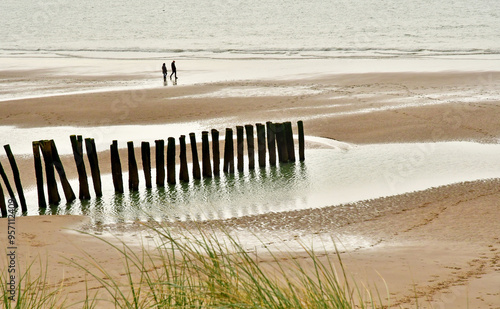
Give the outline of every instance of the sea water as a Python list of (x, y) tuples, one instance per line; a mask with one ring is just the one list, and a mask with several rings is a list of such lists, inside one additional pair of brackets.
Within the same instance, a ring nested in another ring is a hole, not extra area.
[[(57, 0), (46, 1), (18, 0), (2, 0), (0, 4), (0, 71), (20, 71), (22, 75), (0, 79), (0, 101), (66, 94), (127, 89), (146, 89), (173, 85), (172, 81), (162, 84), (161, 63), (178, 59), (179, 85), (187, 85), (228, 80), (302, 78), (322, 74), (363, 72), (461, 70), (485, 71), (500, 70), (500, 2), (495, 0), (445, 0), (439, 1), (417, 0), (313, 0), (309, 1), (275, 0), (232, 1), (224, 0), (205, 1), (183, 0), (169, 2), (158, 0), (130, 0), (126, 1), (104, 0), (75, 1)], [(98, 78), (82, 79), (81, 76), (90, 76)]]
[(157, 0), (130, 0), (126, 1), (106, 0), (71, 1), (61, 0), (43, 1), (21, 0), (3, 0), (0, 4), (0, 56), (18, 57), (28, 54), (41, 56), (56, 54), (61, 57), (91, 57), (104, 58), (129, 57), (145, 59), (158, 56), (216, 58), (268, 58), (293, 57), (297, 58), (362, 57), (422, 57), (448, 55), (456, 56), (471, 55), (498, 55), (500, 51), (500, 2), (496, 0), (443, 0), (439, 1), (415, 0), (315, 0), (308, 1), (276, 0), (229, 1), (225, 0), (202, 1), (190, 0), (167, 1)]

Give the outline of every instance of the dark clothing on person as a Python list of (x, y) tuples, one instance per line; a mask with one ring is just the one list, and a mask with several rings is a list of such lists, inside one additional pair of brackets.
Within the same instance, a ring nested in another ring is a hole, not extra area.
[(172, 75), (175, 75), (175, 79), (177, 79), (176, 71), (176, 67), (175, 62), (174, 60), (171, 64), (172, 74), (171, 72), (170, 79), (172, 79)]
[(163, 63), (162, 69), (164, 80), (165, 83), (166, 79), (166, 78), (168, 74), (167, 71), (166, 65), (167, 64)]

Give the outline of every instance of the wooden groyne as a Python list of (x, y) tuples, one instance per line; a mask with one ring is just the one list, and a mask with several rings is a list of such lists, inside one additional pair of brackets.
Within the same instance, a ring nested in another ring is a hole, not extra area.
[[(296, 159), (292, 122), (277, 123), (268, 122), (264, 123), (248, 124), (236, 127), (236, 154), (235, 154), (233, 128), (226, 128), (223, 143), (223, 173), (231, 174), (244, 172), (246, 157), (249, 171), (255, 169), (255, 138), (257, 142), (258, 167), (275, 166), (279, 164), (293, 163)], [(70, 203), (77, 198), (67, 178), (66, 173), (53, 140), (32, 141), (33, 155), (39, 208), (43, 209), (50, 205), (58, 205), (61, 201), (55, 172), (57, 172), (66, 202)], [(189, 182), (188, 159), (186, 136), (182, 134), (179, 138), (179, 162), (176, 159), (176, 140), (172, 137), (168, 137), (166, 148), (164, 140), (155, 140), (154, 156), (156, 165), (155, 183), (159, 187), (165, 186), (165, 175), (169, 186), (181, 182)], [(203, 131), (201, 137), (201, 168), (198, 152), (198, 141), (195, 133), (188, 133), (191, 151), (192, 176), (193, 180), (208, 179), (220, 176), (220, 167), (221, 163), (219, 130), (212, 129), (211, 131)], [(71, 135), (70, 137), (76, 169), (78, 173), (79, 191), (78, 199), (83, 200), (91, 199), (84, 157), (83, 140), (84, 142), (95, 195), (98, 198), (102, 196), (102, 187), (97, 148), (93, 138), (84, 138), (80, 135)], [(7, 215), (4, 188), (5, 187), (12, 203), (18, 208), (17, 198), (19, 197), (22, 213), (28, 212), (20, 175), (14, 156), (9, 145), (4, 145), (5, 150), (12, 169), (12, 173), (17, 191), (17, 197), (0, 161), (0, 175), (3, 181), (0, 185), (0, 210), (3, 217)], [(124, 193), (122, 165), (117, 140), (113, 140), (110, 146), (111, 172), (115, 194)], [(130, 192), (139, 191), (139, 170), (136, 158), (134, 142), (127, 142), (128, 182)], [(153, 180), (151, 158), (151, 147), (149, 142), (142, 142), (140, 149), (142, 168), (146, 189), (153, 188)], [(305, 160), (304, 126), (300, 120), (297, 124), (298, 146), (298, 155), (300, 162)], [(179, 171), (177, 176), (175, 167), (179, 163)], [(46, 190), (44, 188), (44, 172), (45, 170)], [(235, 155), (237, 162), (235, 171)]]

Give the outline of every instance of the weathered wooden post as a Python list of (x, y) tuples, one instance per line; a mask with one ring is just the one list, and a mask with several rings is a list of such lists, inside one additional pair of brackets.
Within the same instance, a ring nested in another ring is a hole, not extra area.
[(242, 126), (238, 126), (236, 127), (237, 135), (237, 168), (239, 172), (243, 172), (244, 168), (244, 127)]
[(27, 212), (27, 206), (23, 190), (21, 181), (18, 167), (13, 154), (10, 148), (10, 145), (6, 144), (8, 145), (4, 145), (4, 148), (6, 152), (13, 173), (15, 186), (18, 193), (19, 198), (21, 206), (22, 212)]
[(97, 198), (102, 196), (102, 189), (98, 159), (97, 152), (94, 139), (92, 138), (85, 138), (85, 144), (87, 152), (87, 156), (89, 161), (94, 188), (95, 193)]
[(175, 156), (176, 151), (175, 138), (171, 137), (168, 138), (167, 149), (167, 182), (170, 184), (175, 184), (176, 182), (176, 178), (175, 171), (176, 167)]
[(275, 125), (271, 122), (266, 122), (267, 136), (267, 142), (269, 154), (269, 161), (271, 166), (275, 166), (276, 164), (276, 144)]
[(192, 171), (193, 175), (193, 179), (201, 179), (201, 173), (197, 148), (197, 144), (196, 140), (195, 133), (190, 133), (189, 135), (190, 139), (190, 143), (192, 152), (192, 164), (193, 168)]
[(113, 183), (115, 190), (116, 193), (123, 193), (124, 191), (123, 184), (122, 169), (121, 164), (118, 147), (118, 143), (117, 140), (113, 140), (112, 144), (110, 146), (111, 164)]
[(297, 122), (298, 128), (298, 133), (299, 151), (299, 159), (300, 161), (304, 161), (305, 159), (305, 138), (304, 134), (303, 121), (301, 120)]
[(129, 189), (132, 191), (138, 191), (139, 187), (139, 183), (138, 170), (137, 164), (135, 156), (135, 151), (133, 141), (129, 141), (128, 143), (127, 141), (128, 153), (128, 158), (129, 180)]
[(283, 123), (276, 123), (275, 126), (276, 139), (277, 145), (279, 162), (282, 163), (287, 163), (288, 161), (288, 157), (286, 144), (286, 140), (284, 132), (284, 127)]
[(185, 182), (189, 182), (189, 177), (187, 159), (186, 144), (185, 139), (185, 135), (181, 135), (179, 138), (180, 148), (180, 173), (179, 177), (180, 181)]
[(155, 140), (156, 165), (156, 182), (157, 186), (162, 187), (164, 186), (165, 182), (165, 146), (164, 141), (165, 140), (161, 139), (159, 140)]
[(0, 184), (0, 209), (1, 215), (3, 218), (7, 217), (7, 210), (5, 200), (5, 196), (2, 187), (1, 182)]
[(40, 154), (40, 146), (38, 141), (33, 141), (32, 144), (34, 159), (35, 174), (36, 178), (38, 198), (38, 202), (39, 208), (44, 209), (47, 207), (44, 190), (43, 187), (43, 172), (41, 159)]
[(234, 147), (233, 134), (233, 130), (230, 128), (226, 128), (225, 142), (224, 151), (224, 163), (223, 170), (225, 173), (229, 173), (233, 174), (234, 172)]
[(249, 169), (252, 170), (255, 168), (255, 153), (254, 148), (255, 150), (254, 142), (253, 129), (253, 125), (247, 124), (249, 125), (245, 125), (245, 129), (247, 137), (247, 146), (249, 165)]
[(150, 146), (149, 142), (142, 142), (141, 145), (141, 154), (143, 169), (145, 179), (146, 187), (147, 188), (152, 188), (151, 164)]
[(54, 169), (52, 152), (51, 141), (45, 140), (40, 142), (45, 165), (46, 176), (47, 182), (48, 196), (49, 204), (58, 204), (61, 200), (60, 196), (58, 192)]
[(17, 209), (18, 205), (17, 200), (16, 200), (14, 192), (11, 186), (9, 181), (2, 164), (0, 163), (0, 174), (3, 180), (10, 197), (15, 203), (15, 206)]
[(295, 162), (295, 152), (294, 143), (293, 132), (291, 122), (286, 122), (284, 123), (285, 131), (285, 135), (287, 148), (288, 160), (291, 162)]
[(210, 159), (210, 151), (209, 136), (209, 132), (207, 131), (203, 131), (202, 134), (202, 173), (203, 177), (210, 178), (212, 177), (212, 171)]
[(67, 202), (71, 202), (76, 199), (75, 195), (68, 180), (62, 163), (59, 156), (54, 140), (50, 140), (53, 160), (54, 164), (56, 170), (59, 175), (64, 194)]
[(266, 142), (265, 140), (266, 136), (265, 127), (262, 123), (258, 123), (256, 124), (258, 147), (258, 153), (259, 167), (262, 167), (261, 168), (266, 166)]
[(219, 131), (215, 129), (211, 129), (212, 140), (212, 144), (213, 164), (213, 175), (215, 176), (219, 176), (220, 174), (220, 162), (219, 135)]
[(81, 135), (75, 136), (77, 135), (71, 135), (70, 138), (72, 145), (73, 154), (78, 173), (79, 179), (79, 198), (85, 200), (90, 199), (89, 187), (83, 156), (83, 139)]

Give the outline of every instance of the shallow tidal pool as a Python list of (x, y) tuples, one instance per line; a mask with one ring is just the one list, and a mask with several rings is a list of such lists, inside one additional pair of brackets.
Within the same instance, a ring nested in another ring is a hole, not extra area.
[[(38, 210), (36, 189), (25, 192), (28, 203), (28, 215), (59, 214), (88, 215), (94, 224), (154, 219), (159, 220), (198, 220), (219, 219), (275, 212), (324, 207), (410, 192), (459, 182), (500, 177), (500, 145), (468, 142), (441, 142), (435, 143), (381, 144), (313, 149), (306, 149), (306, 161), (250, 170), (246, 167), (244, 172), (231, 175), (222, 173), (220, 177), (198, 180), (156, 188), (153, 169), (153, 189), (146, 189), (142, 172), (140, 171), (140, 187), (138, 192), (128, 192), (127, 187), (124, 194), (115, 194), (110, 174), (102, 175), (103, 197), (84, 201), (77, 200), (66, 204), (61, 189), (62, 203), (45, 210)], [(74, 191), (78, 196), (78, 184), (77, 179), (70, 181)], [(125, 187), (128, 182), (128, 174), (124, 172), (123, 179)], [(90, 191), (93, 196), (92, 182), (89, 178)]]

